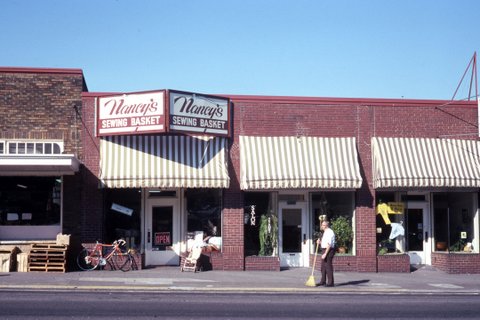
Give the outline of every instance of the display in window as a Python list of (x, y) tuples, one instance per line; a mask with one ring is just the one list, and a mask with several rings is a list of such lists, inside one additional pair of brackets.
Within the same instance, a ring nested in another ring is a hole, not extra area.
[(51, 226), (60, 224), (61, 206), (61, 178), (57, 177), (0, 177), (0, 225), (35, 226)]
[(270, 212), (270, 213), (262, 215), (260, 219), (259, 234), (259, 241), (260, 245), (259, 256), (276, 256), (278, 247), (278, 220), (277, 216)]
[(316, 239), (321, 239), (322, 233), (320, 226), (322, 221), (326, 220), (330, 222), (330, 226), (336, 235), (337, 248), (336, 249), (338, 253), (342, 254), (353, 253), (354, 237), (353, 221), (354, 203), (354, 192), (318, 192), (311, 195), (312, 203), (312, 208), (313, 212), (312, 217), (312, 244), (312, 246)]
[(435, 249), (437, 251), (464, 252), (475, 252), (474, 237), (474, 216), (476, 211), (474, 207), (474, 201), (475, 193), (467, 192), (450, 192), (446, 193), (433, 193), (433, 206), (434, 210), (433, 214), (434, 222), (433, 231), (434, 229)]
[(331, 223), (331, 228), (334, 232), (338, 252), (343, 254), (348, 253), (349, 248), (353, 240), (353, 230), (351, 222), (347, 217), (343, 216), (339, 216), (331, 220), (330, 225)]
[(275, 211), (274, 201), (275, 193), (265, 192), (247, 192), (245, 195), (244, 220), (245, 250), (246, 256), (278, 256), (278, 217)]
[(187, 228), (187, 250), (190, 250), (194, 247), (201, 247), (205, 252), (217, 251), (221, 251), (222, 243), (222, 235), (221, 231), (222, 219), (222, 195), (221, 190), (213, 189), (190, 189), (186, 191), (187, 203), (187, 213), (188, 217)]

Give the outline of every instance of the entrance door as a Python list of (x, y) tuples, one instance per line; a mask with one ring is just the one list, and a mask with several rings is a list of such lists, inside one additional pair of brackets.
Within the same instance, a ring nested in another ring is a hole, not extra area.
[(179, 247), (180, 239), (179, 234), (180, 230), (179, 225), (179, 216), (177, 199), (156, 199), (147, 201), (145, 237), (145, 263), (147, 266), (152, 265), (179, 265)]
[(431, 265), (431, 243), (430, 220), (428, 208), (428, 203), (409, 203), (407, 211), (407, 239), (406, 248), (410, 258), (410, 264), (414, 265), (423, 264)]
[(292, 205), (284, 204), (280, 204), (279, 227), (279, 249), (280, 263), (282, 267), (307, 267), (309, 263), (308, 240), (307, 242), (306, 212), (307, 212), (305, 203)]

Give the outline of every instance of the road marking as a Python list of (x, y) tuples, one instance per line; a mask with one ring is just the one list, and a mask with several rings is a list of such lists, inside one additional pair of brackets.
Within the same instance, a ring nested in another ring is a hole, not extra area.
[(163, 285), (171, 285), (176, 282), (203, 283), (212, 283), (217, 281), (209, 280), (205, 280), (189, 278), (133, 278), (111, 277), (83, 277), (78, 279), (79, 281), (92, 282), (109, 282), (131, 284), (140, 284)]
[(428, 284), (431, 286), (440, 288), (449, 289), (463, 289), (464, 287), (456, 285), (450, 284)]
[(401, 288), (401, 286), (384, 283), (377, 283), (373, 282), (371, 283), (359, 284), (358, 286), (366, 287), (379, 288), (386, 289), (384, 288), (392, 289), (397, 288)]

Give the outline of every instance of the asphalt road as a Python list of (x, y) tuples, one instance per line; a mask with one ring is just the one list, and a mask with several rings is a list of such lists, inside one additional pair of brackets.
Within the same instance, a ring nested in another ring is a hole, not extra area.
[(414, 294), (320, 294), (316, 293), (306, 294), (268, 293), (264, 294), (240, 293), (202, 293), (120, 292), (107, 293), (103, 292), (39, 291), (0, 291), (0, 319), (197, 319), (354, 319), (478, 319), (480, 315), (480, 295)]

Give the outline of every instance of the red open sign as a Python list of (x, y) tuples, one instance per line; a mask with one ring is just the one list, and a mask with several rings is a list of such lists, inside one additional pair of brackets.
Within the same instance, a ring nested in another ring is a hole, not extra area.
[(154, 245), (171, 245), (171, 236), (170, 232), (157, 232), (156, 234), (155, 232)]

